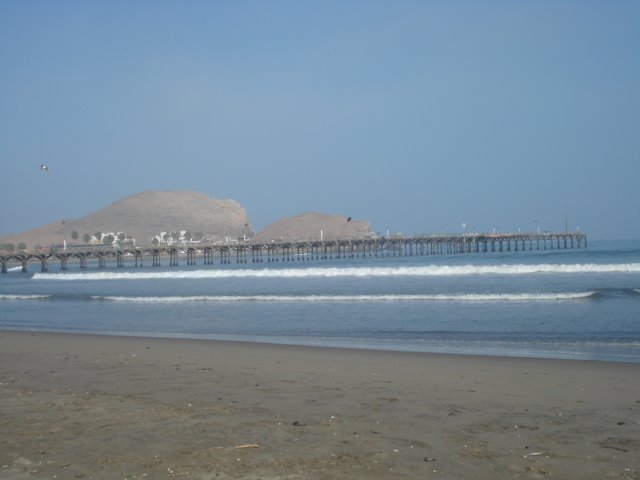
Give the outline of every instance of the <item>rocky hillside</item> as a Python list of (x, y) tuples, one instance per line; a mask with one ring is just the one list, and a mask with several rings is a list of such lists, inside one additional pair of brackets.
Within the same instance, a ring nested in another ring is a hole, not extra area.
[[(26, 232), (4, 237), (0, 241), (4, 243), (25, 243), (28, 249), (36, 245), (47, 246), (53, 243), (62, 244), (62, 242), (82, 244), (85, 233), (93, 236), (96, 232), (109, 233), (125, 232), (127, 236), (135, 238), (137, 244), (150, 243), (153, 237), (161, 232), (187, 231), (194, 235), (199, 232), (214, 239), (236, 238), (252, 232), (246, 210), (234, 200), (218, 200), (199, 193), (186, 191), (172, 192), (148, 191), (121, 199), (111, 205), (79, 219), (61, 221)], [(79, 235), (77, 240), (71, 239), (74, 231)]]
[(369, 234), (370, 226), (368, 222), (352, 220), (350, 217), (317, 213), (306, 213), (296, 216), (283, 218), (272, 224), (256, 235), (254, 239), (259, 241), (280, 240), (299, 240), (320, 239), (321, 235), (324, 240), (329, 240), (339, 238), (363, 238)]

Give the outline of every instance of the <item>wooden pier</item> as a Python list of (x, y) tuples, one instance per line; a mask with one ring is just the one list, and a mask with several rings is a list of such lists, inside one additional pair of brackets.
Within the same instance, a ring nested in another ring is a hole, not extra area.
[(259, 242), (248, 241), (239, 243), (172, 245), (163, 246), (151, 245), (142, 247), (130, 246), (117, 247), (111, 246), (97, 246), (77, 247), (45, 253), (38, 251), (27, 251), (12, 253), (0, 253), (1, 272), (6, 273), (10, 265), (21, 266), (21, 272), (27, 272), (30, 263), (40, 266), (40, 271), (47, 272), (50, 262), (59, 262), (61, 271), (68, 271), (70, 262), (83, 270), (87, 269), (89, 264), (97, 264), (97, 268), (107, 268), (107, 261), (115, 262), (116, 267), (140, 267), (144, 265), (159, 267), (164, 264), (172, 267), (180, 265), (205, 265), (237, 263), (261, 263), (320, 260), (331, 260), (393, 256), (451, 255), (581, 248), (587, 248), (587, 235), (579, 233), (537, 233), (473, 234), (391, 236), (379, 236), (368, 238), (324, 240), (306, 240)]

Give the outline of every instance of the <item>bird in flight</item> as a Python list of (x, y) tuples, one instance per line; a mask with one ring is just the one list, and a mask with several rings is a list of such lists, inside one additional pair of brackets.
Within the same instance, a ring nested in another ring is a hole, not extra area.
[(41, 164), (39, 168), (40, 168), (40, 170), (47, 173), (48, 176), (49, 174), (49, 169), (47, 165), (45, 164)]

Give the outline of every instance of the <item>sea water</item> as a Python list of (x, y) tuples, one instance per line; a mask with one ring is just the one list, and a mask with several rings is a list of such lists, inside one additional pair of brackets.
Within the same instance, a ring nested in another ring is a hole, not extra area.
[(39, 264), (30, 265), (30, 274), (14, 270), (0, 277), (0, 329), (236, 340), (292, 344), (393, 350), (640, 362), (640, 241), (591, 241), (587, 249), (549, 250), (433, 256), (392, 256), (326, 260), (297, 257), (294, 261), (167, 267), (115, 267), (99, 270), (95, 264), (83, 271), (72, 264), (67, 272), (56, 271), (52, 261), (49, 273), (39, 273)]

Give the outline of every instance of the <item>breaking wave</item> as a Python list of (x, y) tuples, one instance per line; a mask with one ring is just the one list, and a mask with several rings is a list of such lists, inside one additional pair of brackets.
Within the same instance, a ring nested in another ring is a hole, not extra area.
[(50, 298), (50, 295), (25, 295), (5, 294), (0, 294), (0, 301), (5, 300), (34, 300), (45, 299)]
[(479, 302), (520, 301), (526, 302), (531, 301), (543, 301), (574, 300), (588, 298), (596, 294), (594, 292), (565, 292), (561, 293), (485, 294), (423, 294), (401, 295), (392, 294), (386, 295), (260, 295), (234, 296), (158, 296), (154, 297), (100, 296), (91, 296), (95, 300), (123, 302), (154, 303), (163, 302), (167, 303), (184, 302), (224, 302), (228, 303), (237, 302), (381, 302), (426, 301), (456, 301)]
[(323, 277), (386, 277), (409, 276), (427, 277), (436, 276), (501, 275), (562, 274), (607, 273), (640, 273), (640, 263), (610, 264), (589, 264), (529, 264), (504, 265), (419, 266), (397, 267), (341, 267), (237, 269), (180, 270), (156, 272), (117, 272), (109, 271), (78, 273), (36, 273), (31, 277), (35, 280), (58, 280), (67, 281), (80, 280), (84, 281), (93, 280), (200, 279), (233, 278), (300, 278)]

